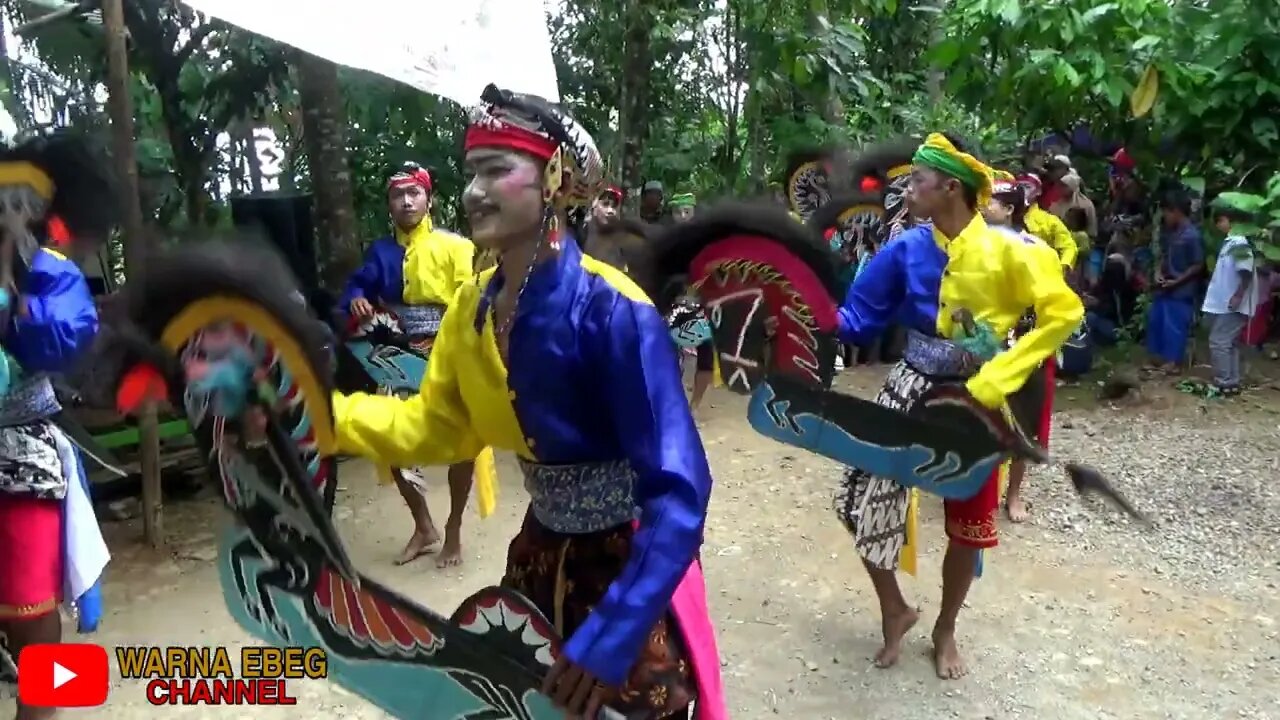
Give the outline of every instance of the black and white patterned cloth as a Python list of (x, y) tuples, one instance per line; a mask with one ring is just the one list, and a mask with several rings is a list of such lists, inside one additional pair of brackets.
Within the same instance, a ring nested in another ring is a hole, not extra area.
[(19, 495), (40, 499), (61, 500), (66, 497), (67, 487), (52, 425), (46, 421), (38, 421), (33, 423), (0, 428), (0, 493)]
[[(904, 544), (909, 496), (909, 490), (891, 479), (872, 475), (856, 468), (848, 468), (835, 497), (834, 508), (839, 518), (853, 537), (857, 551), (864, 560), (876, 568), (894, 570), (898, 568), (900, 552)], [(874, 401), (880, 405), (907, 413), (936, 382), (928, 376), (918, 372), (905, 362), (899, 362), (890, 372)]]

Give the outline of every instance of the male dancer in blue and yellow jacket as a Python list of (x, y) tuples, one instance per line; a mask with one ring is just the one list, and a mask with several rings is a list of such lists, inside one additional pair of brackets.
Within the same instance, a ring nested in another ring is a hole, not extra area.
[[(435, 328), (425, 328), (425, 334), (434, 338), (441, 315), (461, 285), (473, 279), (475, 246), (468, 238), (434, 227), (431, 219), (432, 183), (428, 171), (414, 163), (406, 163), (392, 173), (387, 185), (390, 214), (395, 226), (392, 234), (374, 241), (366, 251), (363, 264), (349, 279), (341, 303), (353, 323), (369, 319), (379, 308), (394, 312), (404, 325), (420, 322)], [(428, 552), (441, 538), (431, 518), (426, 499), (423, 479), (417, 470), (379, 466), (380, 475), (394, 479), (414, 518), (414, 532), (396, 563), (405, 564)], [(457, 565), (461, 560), (460, 533), (462, 515), (470, 492), (475, 462), (463, 462), (448, 468), (451, 509), (437, 566)]]

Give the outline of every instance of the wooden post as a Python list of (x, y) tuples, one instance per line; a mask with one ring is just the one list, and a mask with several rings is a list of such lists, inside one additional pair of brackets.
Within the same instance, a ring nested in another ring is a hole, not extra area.
[[(129, 78), (125, 23), (122, 0), (102, 0), (103, 25), (106, 37), (108, 108), (112, 129), (112, 152), (121, 189), (125, 267), (128, 276), (136, 276), (143, 268), (149, 249), (149, 240), (145, 234), (139, 196), (139, 184), (134, 145), (133, 108), (129, 91)], [(142, 506), (145, 541), (154, 548), (163, 546), (162, 507), (158, 421), (155, 405), (149, 403), (138, 417), (140, 438), (140, 469), (142, 477)]]

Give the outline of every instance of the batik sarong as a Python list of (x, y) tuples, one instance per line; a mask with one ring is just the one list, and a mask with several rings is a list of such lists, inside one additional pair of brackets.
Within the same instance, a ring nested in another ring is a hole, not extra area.
[[(522, 463), (532, 501), (519, 533), (510, 543), (505, 574), (501, 584), (523, 594), (549, 618), (562, 637), (568, 638), (582, 624), (616, 578), (620, 576), (630, 556), (634, 531), (631, 518), (634, 514), (627, 483), (612, 483), (598, 474), (622, 463), (603, 463), (596, 466), (552, 466)], [(696, 695), (696, 686), (684, 642), (669, 611), (657, 622), (619, 694), (609, 699), (608, 704), (630, 720), (651, 720), (688, 717), (688, 710)], [(547, 527), (551, 524), (574, 532), (561, 532)], [(610, 523), (606, 529), (593, 529)]]
[[(894, 570), (898, 568), (899, 556), (905, 541), (909, 490), (891, 479), (872, 475), (854, 467), (846, 471), (835, 500), (835, 510), (848, 531), (853, 535), (856, 549), (865, 561), (876, 568)], [(977, 495), (964, 501), (944, 500), (947, 536), (953, 541), (973, 548), (989, 548), (997, 545), (996, 512), (998, 505), (998, 476), (995, 472)], [(947, 378), (931, 377), (916, 370), (904, 359), (892, 368), (875, 400), (877, 404), (907, 413), (936, 382)]]

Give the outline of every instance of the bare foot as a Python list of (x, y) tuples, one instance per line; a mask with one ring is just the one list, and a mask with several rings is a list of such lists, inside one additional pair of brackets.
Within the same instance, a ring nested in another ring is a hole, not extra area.
[(395, 562), (396, 565), (404, 565), (429, 552), (440, 540), (438, 532), (434, 527), (426, 531), (416, 530)]
[(460, 536), (460, 531), (453, 531), (446, 528), (445, 539), (439, 555), (436, 562), (436, 567), (441, 569), (458, 566), (462, 563)]
[(968, 669), (958, 649), (953, 630), (942, 630), (935, 628), (933, 635), (934, 648), (933, 652), (936, 674), (941, 679), (958, 679), (968, 674)]
[(878, 668), (888, 668), (896, 664), (899, 658), (903, 639), (908, 631), (916, 624), (919, 618), (918, 613), (915, 609), (908, 607), (903, 611), (892, 615), (885, 615), (882, 621), (882, 631), (885, 645), (875, 654), (874, 663)]
[(1010, 521), (1014, 523), (1025, 523), (1029, 518), (1029, 505), (1019, 497), (1008, 497), (1005, 508)]

